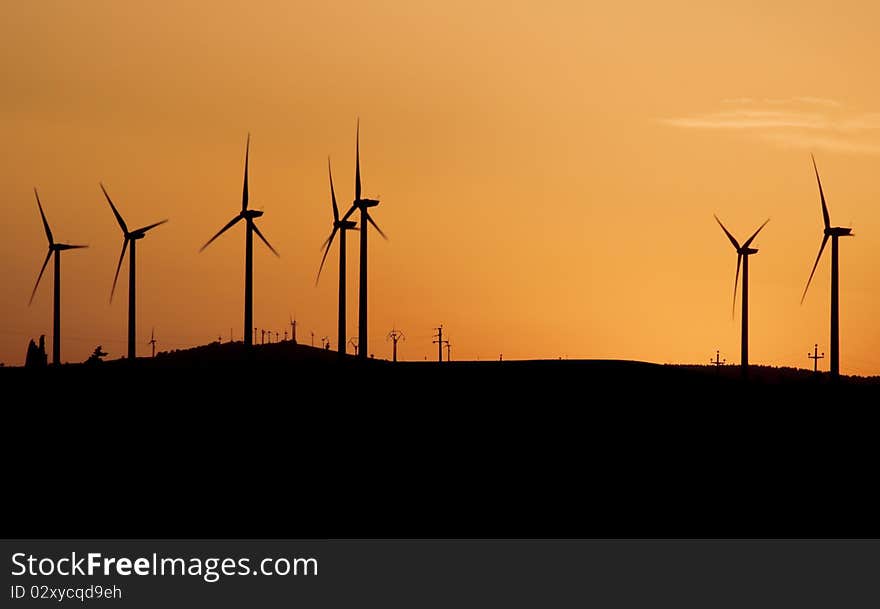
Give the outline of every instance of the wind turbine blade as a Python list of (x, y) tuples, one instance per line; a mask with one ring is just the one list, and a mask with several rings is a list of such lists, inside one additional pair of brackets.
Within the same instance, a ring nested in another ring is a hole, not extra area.
[(115, 206), (105, 188), (102, 183), (99, 183), (102, 190), (121, 228), (125, 235), (128, 235), (128, 230), (126, 225), (122, 217)]
[(816, 165), (815, 160), (811, 153), (811, 157), (813, 164), (820, 192), (821, 203), (824, 223), (825, 228), (830, 228), (830, 218), (821, 183)]
[(738, 284), (738, 280), (740, 273), (740, 269), (742, 257), (742, 254), (738, 253), (737, 262), (737, 266), (735, 280), (734, 292), (733, 297), (732, 314), (732, 318), (736, 317), (735, 316), (736, 300)]
[(29, 300), (29, 307), (32, 302), (43, 275), (46, 267), (53, 253), (52, 249), (50, 248), (42, 266)]
[(366, 213), (366, 218), (369, 223), (373, 225), (373, 226), (385, 240), (388, 240), (388, 237), (386, 235), (379, 227), (368, 213)]
[(222, 234), (243, 218), (243, 216), (239, 215), (235, 217), (215, 234), (213, 237), (200, 248), (199, 252), (203, 251), (207, 247)]
[(252, 224), (254, 231), (258, 236), (264, 243), (276, 256), (280, 258), (280, 254), (276, 251), (263, 235), (255, 223)]
[(48, 223), (43, 210), (41, 204), (36, 188), (34, 188), (34, 191), (38, 205), (44, 227), (48, 241), (50, 246), (54, 244), (53, 237)]
[(333, 182), (330, 159), (328, 156), (328, 170), (331, 193), (334, 222), (339, 222), (339, 214), (338, 209)]
[(803, 304), (806, 294), (820, 259), (829, 236), (825, 234), (821, 243), (819, 251), (815, 262), (810, 275), (801, 299), (801, 304)]
[(356, 201), (360, 200), (361, 194), (361, 182), (359, 160), (359, 117), (357, 122), (356, 139), (356, 173), (355, 196)]
[(118, 278), (122, 263), (125, 255), (128, 242), (129, 241), (126, 236), (124, 239), (123, 245), (114, 278), (111, 290), (110, 299), (110, 303), (112, 303), (116, 285), (117, 285)]
[(770, 220), (769, 218), (768, 218), (743, 245), (743, 248), (747, 248), (763, 228)]
[(713, 214), (716, 220), (734, 247), (739, 251), (740, 247), (737, 241), (732, 235), (726, 228), (717, 216)]
[(317, 275), (315, 285), (317, 286), (321, 273), (324, 264), (327, 256), (332, 245), (333, 239), (338, 229), (335, 225), (330, 235), (325, 242), (326, 247), (324, 247), (324, 251)]
[(90, 247), (87, 245), (82, 245), (60, 244), (56, 244), (55, 248), (62, 250), (81, 249)]
[(135, 232), (145, 233), (146, 232), (156, 227), (168, 222), (168, 218), (164, 220), (160, 221), (136, 230)]
[(246, 150), (246, 154), (244, 176), (243, 190), (242, 201), (242, 211), (247, 210), (248, 206), (249, 199), (248, 176), (249, 148), (250, 132), (247, 136)]

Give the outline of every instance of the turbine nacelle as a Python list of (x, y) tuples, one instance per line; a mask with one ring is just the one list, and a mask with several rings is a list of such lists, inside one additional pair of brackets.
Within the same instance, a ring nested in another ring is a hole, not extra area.
[(737, 250), (737, 254), (746, 256), (751, 255), (758, 253), (759, 250), (755, 248), (741, 248)]
[(340, 221), (336, 221), (333, 225), (335, 229), (342, 230), (353, 230), (357, 228), (357, 222), (348, 220), (341, 220)]
[(824, 229), (824, 234), (827, 236), (835, 236), (839, 237), (846, 236), (853, 236), (852, 228), (838, 227), (830, 227)]
[(358, 199), (353, 202), (353, 207), (356, 207), (360, 209), (373, 207), (377, 206), (380, 202), (379, 200), (367, 199)]
[(241, 212), (240, 215), (242, 218), (246, 218), (253, 219), (263, 216), (264, 212), (261, 210), (246, 209)]

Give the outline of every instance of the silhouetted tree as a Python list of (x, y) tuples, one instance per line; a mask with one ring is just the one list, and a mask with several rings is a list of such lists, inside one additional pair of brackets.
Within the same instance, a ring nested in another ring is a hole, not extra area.
[(99, 364), (103, 362), (102, 358), (106, 357), (109, 353), (104, 352), (101, 345), (98, 345), (93, 352), (86, 361), (87, 364)]
[(39, 342), (39, 346), (31, 339), (28, 346), (26, 356), (25, 367), (32, 368), (39, 368), (47, 366), (47, 355), (45, 349), (45, 336), (41, 335)]

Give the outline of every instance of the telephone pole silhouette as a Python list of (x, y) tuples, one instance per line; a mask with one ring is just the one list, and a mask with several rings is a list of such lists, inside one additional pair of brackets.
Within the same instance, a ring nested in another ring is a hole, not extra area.
[(433, 336), (434, 340), (431, 343), (438, 344), (438, 362), (443, 362), (442, 355), (443, 345), (449, 341), (444, 341), (442, 337), (442, 332), (443, 328), (442, 324), (438, 327), (434, 329), (438, 332)]
[(354, 351), (354, 355), (357, 356), (358, 354), (358, 338), (356, 337), (351, 337), (349, 341), (349, 344), (353, 346)]
[(403, 332), (393, 328), (387, 336), (386, 341), (390, 339), (393, 343), (393, 362), (397, 362), (397, 347), (398, 341), (402, 339), (405, 341), (405, 336)]
[(814, 350), (813, 354), (808, 354), (808, 358), (813, 360), (814, 364), (814, 373), (818, 373), (818, 359), (824, 359), (824, 352), (821, 354), (818, 353), (818, 344), (814, 344)]
[(447, 350), (447, 362), (451, 362), (451, 344), (448, 339), (445, 341), (445, 345)]
[(710, 360), (710, 364), (712, 364), (718, 367), (725, 365), (726, 361), (726, 359), (722, 360), (721, 358), (720, 360), (720, 351), (716, 349), (716, 355), (714, 360)]

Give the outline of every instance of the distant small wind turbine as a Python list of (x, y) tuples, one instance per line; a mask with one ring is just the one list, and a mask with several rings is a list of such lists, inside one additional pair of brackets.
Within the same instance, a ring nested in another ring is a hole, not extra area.
[(129, 292), (128, 315), (128, 359), (132, 361), (136, 358), (136, 345), (135, 341), (136, 327), (135, 309), (136, 305), (136, 242), (144, 237), (148, 231), (167, 222), (167, 219), (146, 226), (135, 230), (129, 231), (122, 217), (118, 211), (102, 183), (100, 186), (123, 233), (124, 238), (121, 252), (111, 290), (110, 301), (112, 303), (114, 293), (122, 263), (125, 256), (126, 249), (130, 242), (129, 261)]
[(316, 279), (317, 286), (324, 263), (332, 245), (335, 235), (339, 232), (339, 273), (338, 296), (338, 352), (343, 355), (346, 350), (345, 344), (346, 330), (346, 231), (353, 230), (357, 227), (356, 221), (340, 220), (332, 177), (332, 171), (330, 165), (330, 161), (328, 157), (328, 169), (330, 185), (333, 217), (333, 223), (330, 235), (323, 244), (324, 252)]
[(48, 252), (41, 269), (29, 300), (29, 307), (33, 300), (37, 289), (50, 258), (54, 255), (54, 292), (53, 315), (53, 365), (60, 365), (60, 252), (65, 250), (86, 248), (88, 245), (73, 245), (54, 242), (53, 236), (41, 205), (37, 189), (33, 188), (48, 242)]
[(264, 211), (248, 209), (249, 198), (248, 179), (248, 166), (250, 133), (247, 137), (244, 177), (241, 212), (216, 233), (213, 237), (200, 248), (200, 252), (206, 248), (224, 232), (243, 219), (246, 221), (246, 248), (245, 273), (244, 334), (244, 342), (246, 346), (252, 346), (253, 342), (252, 328), (253, 310), (253, 233), (255, 233), (276, 256), (281, 257), (263, 235), (255, 224), (254, 219), (263, 215)]
[(749, 362), (748, 355), (748, 266), (749, 256), (756, 254), (758, 250), (749, 246), (763, 228), (769, 221), (768, 219), (740, 246), (738, 242), (724, 226), (716, 214), (716, 220), (737, 252), (737, 267), (735, 280), (732, 315), (735, 315), (735, 307), (737, 287), (741, 264), (743, 277), (742, 292), (742, 310), (741, 351), (741, 364), (743, 375), (747, 375)]
[[(157, 340), (156, 341), (154, 327), (151, 331), (151, 338), (148, 342), (151, 346), (152, 350), (151, 357), (155, 358), (155, 352)], [(222, 341), (222, 337), (218, 337), (218, 343)]]
[(831, 227), (830, 222), (830, 217), (814, 157), (811, 155), (819, 189), (824, 226), (824, 232), (819, 251), (801, 299), (802, 304), (829, 237), (832, 239), (831, 283), (830, 340), (830, 353), (829, 362), (830, 372), (833, 379), (839, 378), (839, 272), (838, 241), (839, 237), (853, 236), (852, 229), (843, 227)]

